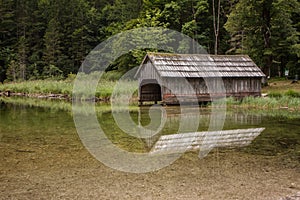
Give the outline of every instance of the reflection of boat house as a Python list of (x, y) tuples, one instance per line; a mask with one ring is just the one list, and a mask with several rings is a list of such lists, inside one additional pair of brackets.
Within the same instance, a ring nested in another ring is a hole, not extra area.
[[(242, 55), (216, 55), (194, 54), (178, 54), (156, 53), (148, 53), (145, 57), (139, 69), (136, 74), (139, 80), (139, 101), (142, 103), (148, 101), (162, 101), (167, 104), (175, 104), (179, 103), (179, 98), (187, 101), (190, 99), (191, 93), (189, 88), (192, 87), (193, 89), (192, 95), (197, 97), (197, 101), (205, 102), (206, 101), (211, 101), (211, 97), (225, 96), (231, 96), (237, 98), (242, 98), (248, 96), (261, 96), (261, 79), (265, 76), (257, 66), (248, 56)], [(219, 90), (213, 88), (218, 88), (219, 82), (215, 81), (218, 79), (222, 80), (224, 84), (224, 90), (225, 94), (218, 93)]]

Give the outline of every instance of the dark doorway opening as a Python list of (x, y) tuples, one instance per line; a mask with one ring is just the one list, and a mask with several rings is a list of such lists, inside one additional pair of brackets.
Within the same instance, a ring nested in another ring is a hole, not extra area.
[(153, 101), (156, 103), (162, 100), (161, 93), (161, 87), (157, 82), (155, 79), (146, 79), (142, 81), (140, 87), (140, 102)]

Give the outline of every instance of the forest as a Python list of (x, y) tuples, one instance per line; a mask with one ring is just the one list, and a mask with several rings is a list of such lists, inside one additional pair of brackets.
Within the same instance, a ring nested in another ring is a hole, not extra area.
[[(162, 27), (175, 30), (191, 37), (204, 47), (211, 54), (248, 54), (267, 76), (284, 76), (287, 69), (291, 78), (300, 73), (300, 45), (299, 41), (300, 31), (300, 0), (294, 0), (149, 0), (18, 0), (0, 0), (0, 82), (11, 81), (45, 79), (53, 77), (65, 78), (70, 74), (76, 74), (88, 53), (100, 43), (112, 36), (123, 31), (141, 27)], [(108, 70), (114, 70), (118, 72), (123, 72), (140, 63), (142, 59), (131, 51), (117, 59)]]

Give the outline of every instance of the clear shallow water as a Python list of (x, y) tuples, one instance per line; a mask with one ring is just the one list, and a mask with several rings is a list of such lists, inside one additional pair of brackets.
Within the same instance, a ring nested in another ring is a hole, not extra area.
[[(1, 102), (0, 113), (0, 144), (3, 145), (16, 142), (21, 145), (23, 144), (29, 146), (32, 144), (37, 145), (42, 144), (48, 139), (55, 141), (64, 138), (69, 138), (68, 142), (75, 145), (80, 145), (71, 112), (67, 109), (46, 107), (39, 107)], [(226, 111), (226, 117), (224, 123), (224, 130), (229, 130), (255, 128), (266, 128), (261, 134), (254, 138), (250, 145), (242, 148), (238, 148), (237, 151), (254, 154), (275, 156), (280, 155), (286, 159), (300, 164), (300, 117), (294, 114), (284, 116), (279, 114), (272, 116), (272, 113), (261, 112), (233, 111)], [(120, 125), (115, 120), (107, 105), (97, 107), (97, 115), (99, 123), (108, 138), (119, 147), (128, 151), (139, 152), (148, 152), (159, 139), (163, 135), (178, 134), (181, 119), (184, 117), (187, 127), (195, 127), (195, 119), (199, 119), (199, 127), (197, 131), (207, 131), (210, 125), (211, 117), (211, 109), (205, 108), (200, 110), (200, 118), (195, 117), (195, 113), (193, 108), (188, 108), (188, 112), (182, 113), (178, 107), (169, 107), (150, 111), (154, 120), (160, 122), (165, 120), (163, 124), (157, 123), (151, 124), (151, 120), (149, 114), (149, 107), (134, 108), (130, 111), (130, 115), (134, 123), (154, 130), (161, 129), (156, 135), (146, 139), (137, 138), (130, 135), (121, 130)]]
[[(0, 199), (145, 199), (174, 199), (179, 198), (196, 199), (277, 199), (288, 196), (295, 196), (300, 189), (299, 132), (300, 115), (283, 112), (237, 111), (228, 111), (224, 126), (225, 130), (244, 129), (262, 127), (267, 128), (255, 138), (249, 146), (234, 148), (220, 148), (211, 150), (205, 158), (199, 159), (196, 152), (187, 153), (170, 165), (160, 170), (144, 174), (138, 174), (124, 173), (107, 167), (92, 157), (83, 145), (76, 131), (71, 111), (71, 105), (64, 102), (55, 102), (32, 100), (18, 100), (8, 99), (11, 103), (0, 102)], [(151, 150), (151, 140), (154, 145), (161, 135), (171, 135), (178, 132), (179, 120), (182, 115), (176, 107), (166, 107), (167, 117), (163, 129), (158, 135), (147, 140), (136, 138), (122, 132), (113, 119), (108, 105), (97, 106), (98, 120), (110, 140), (119, 147), (128, 151), (143, 152)], [(157, 129), (157, 125), (151, 123), (148, 113), (148, 108), (132, 107), (130, 114), (135, 123)], [(204, 108), (201, 112), (199, 132), (207, 130), (210, 122), (210, 109)], [(185, 114), (186, 119), (193, 119), (192, 111), (190, 115)], [(160, 112), (155, 112), (151, 114), (159, 119)]]

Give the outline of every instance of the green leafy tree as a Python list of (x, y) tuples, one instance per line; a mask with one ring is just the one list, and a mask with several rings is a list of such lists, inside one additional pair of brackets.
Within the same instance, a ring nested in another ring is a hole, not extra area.
[(201, 1), (193, 2), (194, 7), (193, 5), (192, 11), (193, 15), (186, 19), (184, 23), (182, 23), (182, 28), (181, 32), (189, 36), (199, 42), (200, 46), (201, 45), (209, 51), (211, 41), (210, 32), (210, 25), (209, 4), (207, 0), (199, 0)]
[(233, 50), (238, 53), (247, 53), (256, 61), (259, 66), (261, 66), (264, 72), (268, 76), (278, 74), (280, 74), (290, 58), (290, 54), (294, 54), (292, 48), (298, 41), (298, 37), (292, 22), (292, 14), (299, 11), (299, 3), (295, 0), (290, 0), (286, 1), (282, 0), (266, 0), (254, 1), (240, 0), (230, 14), (229, 18), (225, 26), (228, 31), (232, 34)]
[(142, 8), (142, 4), (143, 4), (142, 0), (117, 0), (112, 4), (107, 4), (102, 11), (102, 20), (106, 25), (106, 26), (103, 31), (105, 32), (106, 36), (110, 36), (118, 33), (125, 29), (126, 29), (126, 23), (131, 20), (134, 19), (138, 18), (139, 15)]

